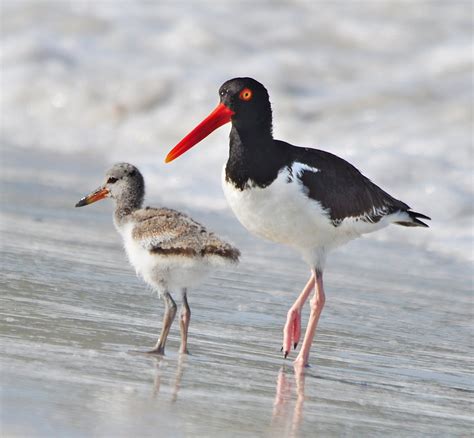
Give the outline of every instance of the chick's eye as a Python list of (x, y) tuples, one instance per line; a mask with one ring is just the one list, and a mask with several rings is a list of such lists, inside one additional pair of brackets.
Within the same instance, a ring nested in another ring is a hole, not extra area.
[(115, 183), (118, 179), (114, 177), (109, 177), (107, 181), (107, 184), (111, 184)]
[(251, 89), (247, 88), (245, 88), (240, 92), (239, 97), (240, 99), (244, 101), (248, 101), (252, 99), (253, 94)]

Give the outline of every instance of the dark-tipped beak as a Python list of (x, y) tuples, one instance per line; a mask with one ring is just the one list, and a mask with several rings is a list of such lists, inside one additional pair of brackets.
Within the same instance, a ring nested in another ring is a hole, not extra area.
[(221, 102), (207, 117), (186, 136), (169, 152), (165, 159), (165, 163), (168, 163), (177, 158), (205, 138), (215, 130), (221, 126), (231, 121), (231, 118), (235, 113)]
[(109, 193), (110, 193), (108, 189), (107, 188), (102, 186), (90, 194), (80, 199), (75, 206), (76, 207), (81, 207), (95, 202), (105, 198), (108, 197)]

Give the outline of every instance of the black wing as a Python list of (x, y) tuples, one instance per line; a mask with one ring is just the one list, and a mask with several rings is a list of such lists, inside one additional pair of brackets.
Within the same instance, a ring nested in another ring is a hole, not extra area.
[(291, 150), (292, 160), (314, 168), (319, 171), (302, 170), (297, 176), (307, 191), (307, 196), (317, 201), (327, 210), (331, 220), (336, 226), (347, 217), (359, 217), (363, 220), (376, 223), (384, 216), (400, 211), (407, 212), (415, 223), (401, 223), (401, 225), (426, 225), (416, 219), (418, 217), (429, 219), (428, 217), (417, 213), (408, 211), (410, 207), (403, 202), (394, 198), (363, 175), (353, 165), (331, 153), (320, 150), (293, 146)]

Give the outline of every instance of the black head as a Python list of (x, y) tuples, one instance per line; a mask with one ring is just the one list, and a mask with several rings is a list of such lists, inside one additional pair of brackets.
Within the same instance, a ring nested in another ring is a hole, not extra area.
[(253, 128), (258, 127), (271, 131), (272, 121), (272, 111), (268, 93), (265, 87), (260, 83), (254, 79), (246, 77), (247, 78), (236, 78), (226, 81), (219, 89), (220, 102), (230, 109), (235, 114), (231, 117), (233, 125), (239, 128)]
[(234, 78), (224, 83), (219, 89), (220, 101), (219, 105), (199, 124), (174, 147), (167, 155), (165, 162), (171, 162), (201, 141), (218, 128), (227, 123), (232, 122), (233, 127), (241, 133), (250, 133), (254, 136), (261, 136), (272, 137), (272, 113), (268, 93), (264, 86), (252, 78)]

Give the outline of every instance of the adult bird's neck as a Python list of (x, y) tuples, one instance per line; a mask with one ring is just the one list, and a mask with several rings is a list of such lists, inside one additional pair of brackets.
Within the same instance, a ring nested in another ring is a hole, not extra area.
[(286, 161), (285, 155), (277, 146), (270, 129), (250, 130), (246, 130), (233, 125), (230, 134), (230, 140), (229, 157), (226, 166), (226, 181), (233, 183), (234, 186), (241, 190), (250, 185), (256, 185), (262, 188), (268, 186), (277, 176), (279, 171)]

